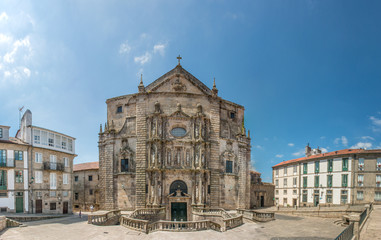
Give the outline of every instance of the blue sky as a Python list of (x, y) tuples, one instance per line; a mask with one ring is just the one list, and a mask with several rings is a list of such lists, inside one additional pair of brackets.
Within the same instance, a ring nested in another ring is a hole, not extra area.
[(245, 119), (246, 129), (250, 129), (252, 138), (252, 160), (254, 168), (262, 173), (264, 181), (271, 181), (271, 166), (281, 161), (303, 156), (303, 150), (306, 144), (328, 151), (353, 147), (381, 148), (381, 24), (381, 1), (281, 1), (143, 1), (62, 1), (15, 1), (1, 0), (0, 8), (0, 124), (11, 126), (11, 134), (15, 135), (18, 125), (18, 107), (24, 106), (32, 111), (34, 124), (76, 137), (77, 163), (98, 160), (97, 136), (100, 124), (106, 121), (106, 99), (117, 96), (136, 92), (141, 72), (146, 85), (176, 66), (178, 54), (183, 57), (182, 66), (211, 88), (214, 76), (221, 97), (245, 106)]

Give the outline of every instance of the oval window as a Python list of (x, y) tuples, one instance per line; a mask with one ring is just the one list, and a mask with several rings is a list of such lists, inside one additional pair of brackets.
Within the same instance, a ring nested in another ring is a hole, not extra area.
[(173, 128), (171, 131), (171, 134), (176, 137), (184, 137), (186, 135), (186, 131), (185, 129), (180, 127), (175, 127), (177, 128)]

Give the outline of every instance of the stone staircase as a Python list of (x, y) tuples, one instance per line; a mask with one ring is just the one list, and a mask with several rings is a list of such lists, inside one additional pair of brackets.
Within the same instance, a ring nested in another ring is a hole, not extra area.
[(26, 227), (26, 225), (12, 219), (6, 218), (6, 226), (7, 228), (16, 227)]

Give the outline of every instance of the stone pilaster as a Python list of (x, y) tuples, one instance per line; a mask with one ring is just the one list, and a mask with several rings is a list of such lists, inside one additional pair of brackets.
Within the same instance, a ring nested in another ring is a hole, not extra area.
[(246, 147), (241, 143), (239, 143), (239, 147), (238, 160), (239, 168), (240, 170), (238, 174), (239, 175), (238, 184), (238, 208), (242, 208), (245, 209), (247, 204), (246, 205), (247, 197), (247, 189), (248, 185), (247, 181), (248, 173), (247, 160), (246, 155), (247, 157)]
[(220, 147), (219, 145), (220, 123), (220, 106), (218, 98), (212, 98), (211, 101), (210, 117), (211, 129), (210, 139), (211, 143), (210, 165), (211, 173), (210, 179), (211, 191), (211, 207), (220, 207), (220, 193), (221, 189), (220, 184), (220, 174), (219, 155), (219, 151)]
[(99, 144), (99, 173), (100, 179), (99, 183), (100, 187), (100, 209), (110, 210), (114, 209), (114, 183), (113, 174), (114, 170), (113, 167), (114, 145), (114, 141), (108, 141)]
[(147, 152), (146, 143), (147, 126), (146, 121), (146, 94), (141, 94), (137, 96), (136, 111), (136, 130), (137, 134), (136, 153), (136, 198), (137, 196), (136, 207), (139, 208), (144, 208), (146, 205), (146, 194), (145, 190), (146, 182), (146, 156), (147, 158), (146, 150)]

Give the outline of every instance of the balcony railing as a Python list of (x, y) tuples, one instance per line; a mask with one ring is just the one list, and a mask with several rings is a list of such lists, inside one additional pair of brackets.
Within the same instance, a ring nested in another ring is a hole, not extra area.
[(15, 163), (14, 158), (7, 158), (5, 162), (5, 159), (1, 159), (0, 163), (0, 167), (15, 167)]
[(50, 162), (44, 162), (44, 170), (49, 170), (64, 171), (64, 165), (62, 163)]

